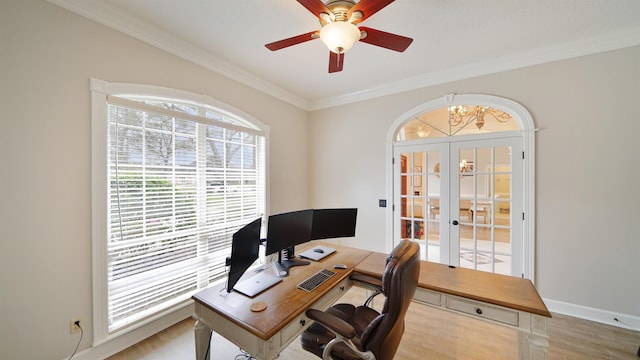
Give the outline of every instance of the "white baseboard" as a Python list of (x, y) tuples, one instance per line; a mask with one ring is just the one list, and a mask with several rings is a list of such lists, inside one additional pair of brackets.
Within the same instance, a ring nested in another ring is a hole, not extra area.
[(122, 335), (112, 338), (88, 348), (76, 354), (73, 358), (75, 360), (101, 360), (113, 355), (163, 330), (171, 326), (192, 316), (194, 312), (193, 302), (188, 302), (186, 305), (179, 308), (174, 311), (138, 327)]
[(553, 313), (557, 313), (583, 319), (610, 325), (636, 331), (640, 331), (640, 317), (632, 315), (613, 312), (564, 302), (548, 299), (543, 299), (549, 310)]

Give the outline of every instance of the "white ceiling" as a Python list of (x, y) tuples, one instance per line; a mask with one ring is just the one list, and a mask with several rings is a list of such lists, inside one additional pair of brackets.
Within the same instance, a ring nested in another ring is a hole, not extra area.
[(63, 7), (284, 100), (307, 110), (318, 109), (436, 84), (567, 58), (640, 44), (640, 0), (398, 0), (364, 21), (362, 25), (413, 38), (414, 42), (403, 54), (364, 43), (358, 43), (345, 55), (344, 71), (331, 74), (327, 73), (329, 53), (319, 39), (274, 52), (265, 49), (264, 44), (319, 29), (318, 19), (295, 0), (47, 0)]

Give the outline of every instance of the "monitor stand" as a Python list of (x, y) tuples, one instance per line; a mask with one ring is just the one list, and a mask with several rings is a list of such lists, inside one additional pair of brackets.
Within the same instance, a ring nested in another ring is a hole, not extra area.
[[(310, 265), (310, 261), (298, 260), (291, 259), (295, 256), (294, 253), (294, 247), (291, 247), (284, 250), (278, 251), (278, 261), (274, 263), (275, 274), (279, 277), (285, 277), (289, 275), (289, 270), (291, 267), (300, 266)], [(286, 251), (286, 257), (287, 258), (283, 259), (283, 251)]]

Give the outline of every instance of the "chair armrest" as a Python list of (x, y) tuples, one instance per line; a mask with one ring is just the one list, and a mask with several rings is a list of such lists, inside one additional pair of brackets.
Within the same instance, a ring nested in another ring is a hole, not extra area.
[(315, 309), (310, 309), (306, 311), (306, 315), (311, 319), (319, 323), (329, 330), (342, 337), (346, 339), (351, 339), (355, 336), (356, 332), (354, 328), (350, 324), (339, 318), (329, 313), (325, 312)]
[(353, 281), (360, 283), (360, 285), (373, 288), (375, 290), (382, 292), (382, 279), (380, 278), (355, 272), (351, 274), (350, 279)]
[(368, 297), (364, 303), (364, 306), (370, 307), (373, 300), (376, 296), (383, 293), (382, 284), (382, 279), (377, 277), (354, 272), (351, 274), (350, 279), (359, 285), (373, 290), (373, 294)]

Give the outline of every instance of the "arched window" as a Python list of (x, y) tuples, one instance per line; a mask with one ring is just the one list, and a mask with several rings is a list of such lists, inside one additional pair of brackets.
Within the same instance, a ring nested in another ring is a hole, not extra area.
[(93, 225), (94, 263), (96, 294), (96, 341), (140, 323), (163, 311), (186, 304), (193, 293), (225, 277), (225, 259), (230, 253), (232, 235), (239, 228), (265, 214), (265, 154), (268, 129), (255, 119), (213, 99), (187, 92), (149, 86), (108, 83), (93, 79), (92, 83), (93, 167)]

